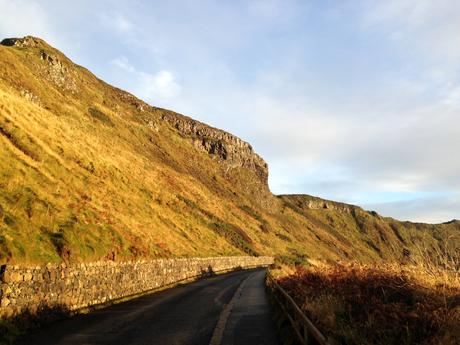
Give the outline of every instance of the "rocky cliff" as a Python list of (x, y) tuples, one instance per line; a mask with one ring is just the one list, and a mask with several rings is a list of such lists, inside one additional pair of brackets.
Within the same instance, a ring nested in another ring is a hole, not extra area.
[(175, 128), (185, 137), (192, 142), (195, 147), (208, 153), (231, 168), (238, 167), (244, 167), (254, 172), (264, 184), (268, 184), (268, 165), (260, 156), (255, 153), (251, 145), (237, 137), (227, 132), (212, 127), (182, 115), (168, 111), (163, 114), (162, 119), (168, 122)]

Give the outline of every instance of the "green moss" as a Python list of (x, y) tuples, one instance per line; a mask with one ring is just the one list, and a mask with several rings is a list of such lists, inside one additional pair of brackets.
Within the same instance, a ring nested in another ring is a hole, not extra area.
[(216, 222), (209, 224), (209, 227), (218, 234), (225, 238), (230, 244), (242, 251), (248, 254), (257, 256), (258, 254), (253, 248), (251, 244), (251, 240), (244, 232), (244, 231), (231, 224), (220, 221), (221, 222)]
[(291, 266), (309, 266), (308, 257), (306, 254), (301, 254), (296, 251), (294, 251), (289, 254), (285, 255), (277, 255), (275, 258), (275, 262)]
[(261, 223), (265, 223), (266, 222), (264, 218), (257, 212), (252, 208), (250, 206), (244, 205), (240, 205), (239, 208)]
[[(4, 259), (9, 258), (12, 256), (12, 253), (8, 245), (8, 242), (5, 236), (4, 235), (0, 235), (0, 259)], [(6, 230), (0, 228), (0, 233), (2, 233)]]
[(15, 220), (14, 217), (8, 214), (5, 214), (3, 217), (3, 221), (6, 225), (11, 226), (12, 226), (15, 224)]
[(66, 239), (64, 237), (64, 233), (62, 232), (58, 232), (56, 233), (51, 233), (49, 234), (49, 238), (51, 242), (54, 246), (59, 253), (63, 247), (64, 247), (66, 243)]
[(89, 107), (88, 111), (92, 118), (93, 118), (108, 126), (112, 127), (116, 126), (115, 125), (109, 116), (104, 113), (97, 108), (93, 107)]
[(251, 217), (259, 222), (259, 228), (262, 232), (267, 233), (271, 232), (272, 229), (270, 223), (259, 213), (249, 206), (245, 205), (239, 205), (239, 208), (249, 215)]

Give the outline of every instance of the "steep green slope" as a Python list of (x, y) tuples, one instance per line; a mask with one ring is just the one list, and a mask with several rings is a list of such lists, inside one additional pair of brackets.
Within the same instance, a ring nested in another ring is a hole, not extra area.
[(74, 64), (61, 53), (37, 38), (3, 40), (0, 49), (0, 263), (13, 262), (83, 261), (105, 259), (115, 260), (151, 257), (262, 254), (277, 255), (283, 261), (290, 263), (310, 260), (359, 260), (363, 261), (406, 260), (426, 249), (433, 254), (449, 245), (459, 247), (460, 222), (455, 221), (448, 224), (434, 225), (403, 223), (364, 211), (358, 207), (325, 201), (307, 196), (272, 196), (267, 185), (268, 167), (247, 143), (230, 134), (170, 111), (150, 106), (130, 94), (104, 83), (85, 69)]

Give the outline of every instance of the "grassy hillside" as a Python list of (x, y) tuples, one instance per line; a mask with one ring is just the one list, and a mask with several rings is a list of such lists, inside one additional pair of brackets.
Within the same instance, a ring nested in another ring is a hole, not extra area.
[(250, 145), (229, 134), (170, 111), (149, 106), (131, 95), (101, 81), (85, 69), (74, 64), (61, 53), (39, 39), (29, 37), (19, 40), (5, 40), (0, 49), (0, 263), (38, 263), (62, 261), (117, 260), (150, 257), (275, 254), (284, 263), (345, 260), (374, 261), (389, 261), (414, 260), (422, 252), (428, 252), (435, 260), (439, 251), (457, 249), (460, 245), (460, 222), (432, 225), (401, 222), (353, 206), (331, 202), (307, 196), (275, 196), (270, 193), (267, 183), (267, 166), (263, 160), (253, 152)]

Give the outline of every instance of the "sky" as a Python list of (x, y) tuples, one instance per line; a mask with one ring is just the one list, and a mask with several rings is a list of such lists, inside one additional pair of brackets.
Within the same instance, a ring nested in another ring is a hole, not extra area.
[(460, 4), (458, 0), (292, 0), (151, 1), (79, 0), (0, 0), (0, 37), (38, 36), (62, 51), (75, 62), (86, 67), (102, 79), (130, 92), (153, 105), (171, 109), (232, 133), (251, 143), (253, 147), (269, 164), (271, 190), (277, 194), (308, 194), (358, 205), (398, 219), (436, 223), (460, 218)]

